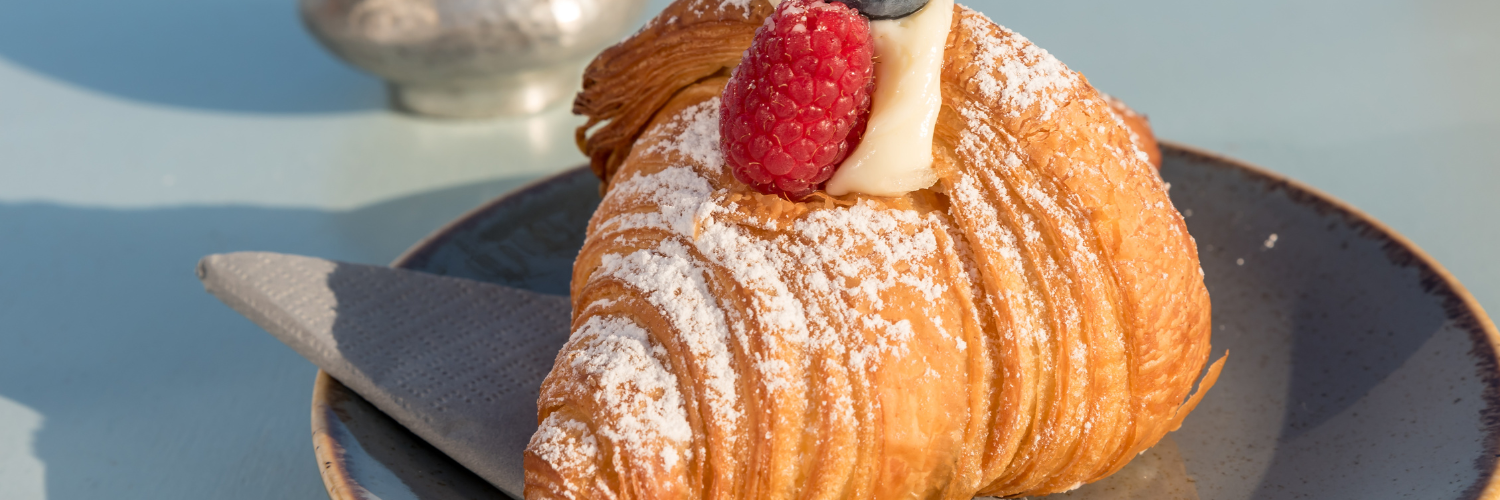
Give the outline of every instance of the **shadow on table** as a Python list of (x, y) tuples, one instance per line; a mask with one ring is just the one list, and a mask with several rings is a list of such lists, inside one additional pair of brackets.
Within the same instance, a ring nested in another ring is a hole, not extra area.
[[(516, 177), (425, 193), (346, 212), (242, 207), (194, 207), (142, 210), (104, 210), (40, 204), (0, 204), (0, 402), (0, 470), (7, 491), (42, 492), (51, 500), (95, 498), (219, 498), (223, 499), (320, 498), (324, 496), (308, 435), (308, 409), (315, 367), (204, 292), (193, 273), (195, 261), (206, 254), (240, 250), (267, 250), (370, 263), (387, 263), (410, 244), (469, 208), (524, 182)], [(40, 417), (39, 427), (26, 424), (32, 413)], [(10, 422), (19, 404), (22, 422)]]
[(384, 108), (384, 93), (381, 82), (340, 63), (324, 50), (301, 28), (295, 1), (231, 0), (75, 0), (71, 1), (9, 2), (0, 16), (0, 57), (52, 78), (117, 97), (177, 107), (253, 113), (329, 113)]

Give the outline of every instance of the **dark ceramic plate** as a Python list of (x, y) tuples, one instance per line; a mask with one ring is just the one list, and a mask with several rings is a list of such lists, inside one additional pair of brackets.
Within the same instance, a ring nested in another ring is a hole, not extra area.
[[(1471, 296), (1430, 257), (1377, 221), (1314, 190), (1250, 165), (1168, 144), (1162, 173), (1197, 242), (1214, 309), (1214, 352), (1233, 351), (1218, 384), (1180, 430), (1117, 475), (1059, 498), (1308, 499), (1500, 499), (1496, 466), (1500, 453), (1500, 383), (1495, 362), (1500, 335)], [(394, 266), (499, 283), (555, 294), (566, 294), (573, 259), (582, 244), (584, 227), (598, 201), (598, 182), (581, 168), (553, 177), (475, 210), (412, 248)], [(502, 498), (506, 496), (430, 447), (331, 378), (319, 374), (313, 404), (313, 438), (325, 482), (333, 499), (417, 499)]]

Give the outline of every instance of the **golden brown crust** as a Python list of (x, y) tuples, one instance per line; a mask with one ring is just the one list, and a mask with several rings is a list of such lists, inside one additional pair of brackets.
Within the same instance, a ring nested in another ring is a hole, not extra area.
[(1157, 169), (1161, 169), (1162, 157), (1159, 145), (1155, 137), (1147, 116), (1137, 112), (1122, 101), (1108, 94), (1100, 93), (1109, 106), (1131, 131), (1138, 143), (1138, 147), (1149, 156), (1149, 163)]
[[(749, 46), (755, 30), (773, 8), (767, 0), (748, 1), (748, 12), (720, 0), (684, 0), (673, 3), (632, 37), (603, 51), (585, 70), (581, 92), (575, 97), (573, 112), (589, 119), (575, 133), (577, 145), (590, 159), (591, 168), (607, 186), (637, 138), (657, 112), (677, 91), (705, 78), (721, 74), (737, 65), (744, 50)], [(1150, 157), (1150, 164), (1160, 169), (1161, 153), (1147, 117), (1134, 111), (1122, 101), (1101, 93), (1112, 109), (1136, 135), (1138, 147)]]
[[(1091, 373), (1087, 380), (1059, 375), (1067, 357), (1058, 356), (1052, 371), (1053, 393), (1008, 395), (1002, 398), (1024, 407), (1034, 396), (1050, 406), (1036, 417), (1059, 429), (1078, 429), (1084, 411), (1097, 418), (1134, 413), (1132, 421), (1090, 426), (1119, 434), (1080, 439), (1078, 451), (1049, 448), (1037, 440), (1035, 422), (1010, 414), (995, 422), (1005, 438), (996, 459), (1008, 458), (1016, 433), (1027, 433), (1020, 446), (1032, 455), (989, 479), (985, 493), (1004, 495), (1058, 491), (1108, 475), (1176, 426), (1170, 422), (1207, 357), (1209, 306), (1193, 243), (1155, 173), (1143, 167), (1129, 129), (1118, 125), (1110, 109), (1080, 75), (1071, 82), (1065, 69), (1047, 68), (1042, 56), (1022, 38), (965, 9), (959, 9), (945, 62), (944, 115), (938, 126), (939, 154), (955, 160), (942, 182), (951, 195), (960, 198), (965, 182), (984, 187), (970, 200), (955, 200), (955, 214), (973, 246), (985, 246), (985, 213), (995, 214), (994, 226), (1019, 236), (1032, 224), (1038, 236), (1032, 244), (1018, 245), (1027, 264), (1023, 272), (1003, 272), (1002, 252), (977, 252), (986, 282), (1011, 283), (1011, 291), (1030, 284), (1047, 308), (1040, 312), (1060, 345), (1086, 345), (1089, 368), (1123, 367), (1120, 373)], [(984, 88), (987, 81), (1008, 89), (1014, 76), (1056, 81), (1045, 97), (1018, 108), (1024, 100)], [(1015, 73), (982, 58), (999, 52), (1027, 63), (1032, 71)], [(1008, 300), (998, 304), (1004, 318), (1037, 315), (1038, 311), (1004, 314), (1028, 301)], [(1001, 320), (999, 330), (1030, 326)], [(1066, 470), (1047, 466), (1073, 460)], [(1013, 364), (1025, 354), (1002, 356)], [(1090, 453), (1094, 447), (1116, 451), (1106, 454)], [(1028, 372), (1017, 366), (1006, 373)], [(1047, 366), (1028, 373), (1047, 373)], [(1127, 393), (1129, 400), (1113, 399)]]
[(673, 3), (632, 37), (603, 51), (585, 70), (582, 89), (575, 99), (572, 112), (588, 117), (588, 121), (575, 132), (578, 146), (590, 159), (590, 168), (607, 184), (629, 153), (632, 145), (656, 113), (678, 90), (737, 65), (743, 52), (750, 44), (755, 29), (773, 9), (767, 0), (748, 1), (748, 11), (718, 0), (685, 0)]
[(1018, 497), (1062, 491), (1108, 476), (1177, 427), (1218, 375), (1217, 362), (1197, 394), (1187, 397), (1209, 353), (1209, 303), (1193, 243), (1134, 134), (1089, 82), (1022, 38), (960, 6), (945, 55), (943, 105), (934, 145), (940, 181), (934, 188), (895, 198), (819, 195), (801, 203), (755, 193), (734, 180), (717, 153), (717, 99), (726, 79), (702, 76), (631, 113), (647, 114), (633, 138), (608, 150), (622, 161), (602, 171), (612, 182), (573, 269), (574, 334), (542, 388), (538, 432), (527, 452), (527, 498), (970, 498), (977, 493)]

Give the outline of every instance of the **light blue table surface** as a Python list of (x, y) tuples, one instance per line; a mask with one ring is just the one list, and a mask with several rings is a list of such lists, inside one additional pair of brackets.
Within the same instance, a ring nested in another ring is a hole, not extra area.
[[(420, 119), (387, 111), (381, 83), (335, 62), (302, 32), (291, 0), (74, 0), (9, 3), (0, 8), (0, 499), (326, 498), (310, 449), (308, 407), (315, 367), (205, 293), (191, 272), (198, 257), (220, 251), (269, 250), (384, 264), (423, 235), (484, 200), (584, 160), (572, 144), (572, 128), (581, 122), (562, 106), (532, 118), (463, 123)], [(1151, 116), (1159, 136), (1259, 163), (1342, 198), (1396, 228), (1444, 263), (1491, 311), (1500, 309), (1500, 81), (1500, 1), (1476, 0), (1195, 2), (1182, 1), (1105, 2), (972, 0), (975, 6), (1054, 53), (1097, 85)]]

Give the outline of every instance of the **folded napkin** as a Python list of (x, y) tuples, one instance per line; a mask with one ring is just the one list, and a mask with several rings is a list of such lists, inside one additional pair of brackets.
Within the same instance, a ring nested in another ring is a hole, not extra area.
[(569, 334), (570, 300), (489, 283), (404, 270), (271, 253), (247, 252), (207, 256), (198, 263), (198, 275), (209, 292), (259, 325), (432, 445), (512, 496), (521, 499), (523, 492), (523, 451), (536, 427), (538, 389)]

